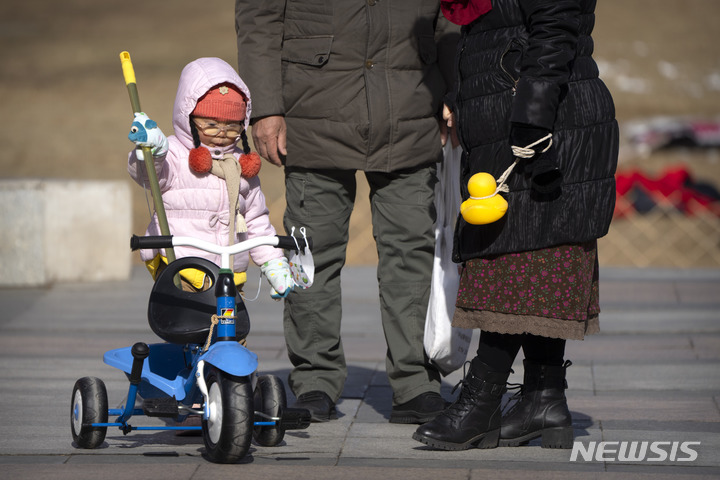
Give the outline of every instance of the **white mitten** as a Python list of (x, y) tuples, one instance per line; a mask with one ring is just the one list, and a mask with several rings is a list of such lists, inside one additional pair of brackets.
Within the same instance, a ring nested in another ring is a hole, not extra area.
[(289, 292), (293, 290), (294, 284), (290, 270), (288, 260), (284, 257), (268, 261), (261, 266), (261, 272), (267, 279), (272, 288), (271, 291), (271, 297), (277, 299), (286, 297)]
[[(134, 114), (134, 120), (132, 123), (128, 138), (139, 147), (150, 147), (154, 157), (161, 157), (166, 155), (168, 150), (168, 140), (158, 126), (156, 122), (152, 120), (144, 113), (139, 112)], [(143, 160), (141, 150), (138, 148), (138, 159)]]

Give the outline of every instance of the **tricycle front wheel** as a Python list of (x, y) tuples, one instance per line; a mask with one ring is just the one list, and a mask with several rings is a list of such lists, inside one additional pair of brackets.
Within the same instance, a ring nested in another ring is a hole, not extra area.
[(106, 388), (102, 380), (94, 377), (84, 377), (76, 381), (73, 391), (71, 401), (71, 427), (73, 440), (80, 448), (93, 449), (101, 445), (105, 438), (108, 427), (92, 427), (91, 424), (107, 423), (108, 417), (108, 400)]
[(251, 382), (249, 377), (236, 377), (211, 367), (207, 378), (208, 396), (207, 405), (209, 417), (202, 422), (203, 439), (206, 447), (206, 454), (209, 460), (216, 463), (233, 463), (244, 457), (248, 452), (252, 438), (253, 416), (253, 399)]

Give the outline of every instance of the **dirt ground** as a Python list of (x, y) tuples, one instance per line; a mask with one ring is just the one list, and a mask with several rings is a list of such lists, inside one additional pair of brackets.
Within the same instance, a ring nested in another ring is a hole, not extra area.
[[(218, 56), (236, 66), (233, 1), (221, 0), (175, 0), (171, 2), (128, 0), (37, 0), (30, 2), (3, 2), (0, 6), (0, 133), (2, 178), (28, 177), (129, 180), (125, 168), (126, 156), (131, 146), (126, 137), (132, 114), (120, 67), (119, 52), (126, 50), (132, 54), (143, 109), (156, 119), (168, 135), (173, 100), (180, 70), (188, 62), (200, 56)], [(599, 0), (595, 32), (596, 56), (603, 76), (614, 95), (620, 123), (665, 115), (695, 115), (707, 118), (720, 117), (720, 49), (717, 42), (716, 21), (720, 16), (720, 2), (705, 0)], [(719, 152), (684, 149), (640, 159), (626, 147), (621, 157), (621, 167), (637, 164), (649, 172), (658, 172), (667, 165), (685, 163), (698, 178), (720, 185)], [(375, 258), (368, 226), (366, 190), (360, 188), (358, 206), (353, 218), (353, 240), (349, 252), (349, 263), (371, 263)], [(275, 225), (279, 228), (283, 205), (282, 170), (265, 163), (261, 176)], [(134, 233), (142, 233), (150, 215), (142, 189), (133, 184)]]

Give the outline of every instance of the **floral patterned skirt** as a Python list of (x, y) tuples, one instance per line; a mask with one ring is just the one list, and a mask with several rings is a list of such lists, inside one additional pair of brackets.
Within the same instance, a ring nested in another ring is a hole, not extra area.
[(462, 328), (474, 328), (501, 333), (515, 334), (528, 333), (547, 337), (569, 339), (582, 339), (586, 335), (599, 332), (599, 303), (597, 241), (582, 244), (566, 245), (525, 252), (474, 259), (467, 261), (462, 271), (453, 325)]

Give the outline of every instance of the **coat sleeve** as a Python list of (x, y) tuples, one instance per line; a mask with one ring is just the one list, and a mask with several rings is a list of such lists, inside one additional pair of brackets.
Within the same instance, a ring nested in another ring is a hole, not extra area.
[(529, 32), (528, 43), (523, 58), (511, 115), (512, 122), (539, 127), (552, 131), (562, 88), (568, 81), (572, 62), (575, 57), (580, 25), (580, 6), (578, 0), (520, 0), (519, 3)]
[(455, 57), (460, 36), (460, 26), (454, 24), (447, 20), (440, 11), (438, 15), (436, 31), (436, 41), (438, 49), (438, 65), (446, 85), (446, 94), (449, 94), (455, 90), (454, 86), (456, 77), (455, 72)]
[[(170, 166), (177, 162), (178, 148), (172, 136), (169, 139), (169, 148), (168, 152), (164, 157), (153, 157), (159, 187), (162, 193), (167, 191), (173, 182), (176, 171)], [(128, 154), (128, 162), (127, 169), (130, 176), (135, 182), (146, 189), (150, 189), (149, 179), (144, 160), (138, 160), (136, 152), (138, 150), (134, 149)]]
[(282, 92), (281, 57), (284, 27), (285, 0), (235, 0), (235, 23), (238, 57), (238, 71), (250, 90), (252, 103), (252, 119), (260, 118), (272, 115), (285, 115)]

